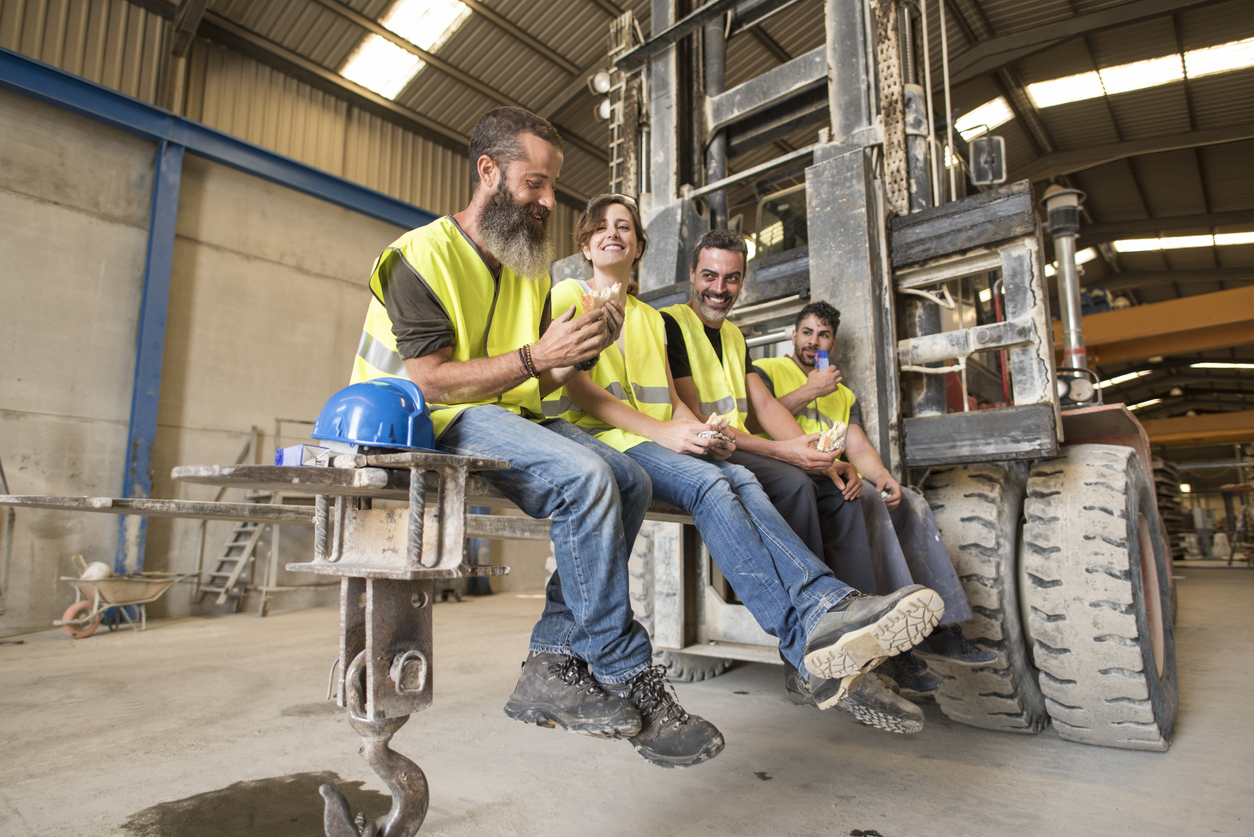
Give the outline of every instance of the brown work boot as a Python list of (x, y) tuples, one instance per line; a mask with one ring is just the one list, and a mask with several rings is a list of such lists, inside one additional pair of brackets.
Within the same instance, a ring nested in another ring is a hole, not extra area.
[(649, 763), (668, 768), (680, 768), (695, 765), (715, 757), (724, 748), (724, 738), (714, 725), (698, 716), (688, 714), (678, 703), (674, 692), (667, 686), (664, 666), (656, 665), (645, 669), (624, 683), (606, 687), (621, 697), (629, 700), (639, 709), (642, 719), (642, 730), (630, 739), (637, 752)]
[(503, 711), (508, 717), (524, 723), (591, 735), (614, 737), (633, 736), (641, 731), (641, 714), (630, 701), (607, 690), (595, 680), (584, 661), (567, 655), (531, 652), (522, 667), (522, 672), (515, 689)]

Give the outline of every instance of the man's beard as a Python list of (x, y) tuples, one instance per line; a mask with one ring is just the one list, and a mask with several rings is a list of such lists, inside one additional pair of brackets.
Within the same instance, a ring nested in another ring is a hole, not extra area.
[[(503, 178), (500, 186), (489, 198), (479, 217), (479, 233), (492, 256), (520, 277), (537, 280), (547, 275), (554, 258), (554, 245), (549, 233), (549, 210), (538, 204), (520, 204), (514, 199)], [(537, 225), (534, 219), (537, 214), (543, 221)]]
[[(731, 307), (721, 310), (716, 310), (707, 306), (704, 294), (698, 294), (696, 300), (699, 311), (704, 319), (716, 326), (720, 326), (729, 314), (731, 310)], [(731, 294), (725, 292), (722, 294), (710, 294), (717, 297), (721, 300), (733, 298)]]

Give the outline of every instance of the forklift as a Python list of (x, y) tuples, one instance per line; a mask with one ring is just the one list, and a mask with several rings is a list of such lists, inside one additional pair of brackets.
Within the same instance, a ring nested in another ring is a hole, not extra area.
[[(798, 310), (811, 299), (829, 301), (843, 313), (834, 363), (859, 396), (865, 431), (896, 479), (925, 493), (975, 615), (960, 627), (970, 640), (997, 653), (996, 662), (974, 669), (934, 664), (944, 681), (935, 699), (946, 716), (974, 727), (1035, 734), (1051, 724), (1064, 739), (1101, 746), (1162, 751), (1170, 745), (1178, 704), (1169, 561), (1158, 513), (1146, 433), (1123, 404), (1104, 404), (1083, 348), (1075, 254), (1083, 194), (1054, 184), (1043, 201), (1055, 250), (1063, 343), (1058, 363), (1045, 272), (1043, 228), (1028, 180), (1007, 184), (996, 137), (959, 145), (949, 116), (934, 116), (925, 3), (902, 0), (825, 0), (825, 44), (729, 89), (724, 86), (727, 41), (785, 10), (797, 0), (653, 0), (649, 34), (627, 13), (611, 24), (608, 50), (611, 191), (637, 197), (651, 244), (639, 270), (640, 298), (658, 308), (689, 298), (688, 257), (698, 236), (708, 229), (750, 226), (729, 213), (729, 196), (755, 195), (755, 250), (734, 319), (754, 347), (784, 340)], [(674, 679), (715, 677), (734, 659), (778, 663), (777, 642), (760, 629), (720, 575), (691, 525), (647, 520), (631, 559), (633, 605)], [(957, 172), (966, 159), (979, 187), (968, 196)], [(578, 257), (555, 264), (554, 280), (579, 273)], [(727, 161), (733, 156), (754, 162), (729, 175)], [(798, 147), (794, 138), (812, 129), (813, 143)]]

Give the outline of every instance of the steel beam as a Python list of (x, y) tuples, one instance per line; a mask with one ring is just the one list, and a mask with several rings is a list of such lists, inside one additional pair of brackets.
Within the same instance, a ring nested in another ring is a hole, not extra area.
[(1015, 172), (1016, 177), (1037, 181), (1045, 180), (1088, 169), (1126, 158), (1170, 151), (1239, 141), (1254, 138), (1254, 123), (1244, 123), (1217, 129), (1201, 130), (1147, 139), (1126, 141), (1048, 154), (1033, 161), (1025, 172)]
[[(152, 449), (155, 442), (177, 214), (184, 146), (163, 140), (157, 148), (142, 296), (139, 317), (134, 379), (126, 448), (127, 458), (122, 491), (122, 497), (146, 499), (150, 495), (152, 480)], [(139, 515), (120, 518), (114, 569), (118, 573), (142, 571), (147, 519)]]
[(683, 38), (701, 28), (705, 24), (718, 18), (744, 1), (742, 0), (710, 0), (683, 18), (660, 31), (656, 25), (653, 28), (654, 34), (646, 42), (625, 53), (615, 61), (616, 66), (625, 73), (638, 69), (646, 64), (650, 58), (679, 42)]
[(806, 90), (827, 83), (827, 69), (826, 47), (820, 47), (718, 95), (709, 96), (706, 101), (707, 126), (710, 133), (761, 112)]
[[(1250, 286), (1089, 315), (1082, 318), (1081, 324), (1086, 344), (1104, 364), (1142, 359), (1147, 357), (1195, 352), (1254, 343), (1254, 286)], [(1059, 340), (1060, 325), (1054, 323), (1055, 339)]]
[(193, 154), (407, 229), (429, 223), (438, 216), (398, 199), (312, 167), (113, 90), (0, 47), (0, 87), (51, 104), (111, 126), (157, 142), (167, 141), (184, 147)]
[(1233, 283), (1254, 282), (1254, 267), (1246, 268), (1235, 267), (1186, 270), (1144, 271), (1109, 274), (1082, 283), (1086, 286), (1104, 287), (1109, 290), (1133, 289), (1168, 284), (1215, 283), (1228, 282)]
[(1146, 420), (1142, 422), (1151, 444), (1169, 446), (1182, 445), (1209, 444), (1227, 442), (1244, 442), (1254, 439), (1254, 410), (1228, 412)]

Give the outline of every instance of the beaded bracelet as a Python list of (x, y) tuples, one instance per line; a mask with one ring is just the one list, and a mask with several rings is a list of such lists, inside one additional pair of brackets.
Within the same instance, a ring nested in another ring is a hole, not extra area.
[(519, 354), (525, 371), (529, 377), (535, 378), (539, 378), (541, 373), (536, 368), (531, 353), (531, 345), (527, 344), (519, 349)]

